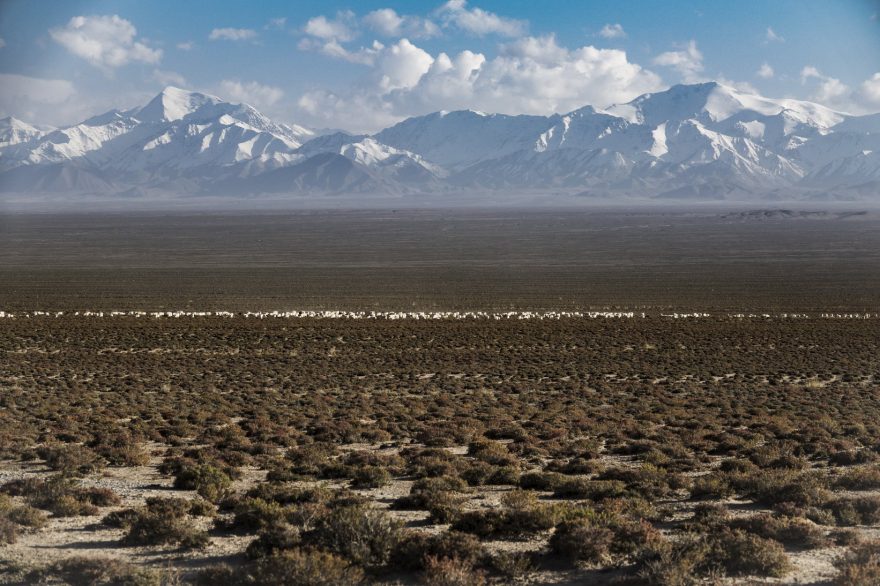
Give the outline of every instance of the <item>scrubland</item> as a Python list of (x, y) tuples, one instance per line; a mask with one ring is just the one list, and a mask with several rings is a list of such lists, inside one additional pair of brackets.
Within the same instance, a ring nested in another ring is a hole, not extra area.
[(880, 343), (877, 320), (730, 319), (399, 320), (186, 318), (170, 319), (69, 317), (2, 320), (0, 340), (0, 580), (9, 583), (90, 584), (553, 584), (832, 583), (843, 586), (878, 583), (880, 575)]

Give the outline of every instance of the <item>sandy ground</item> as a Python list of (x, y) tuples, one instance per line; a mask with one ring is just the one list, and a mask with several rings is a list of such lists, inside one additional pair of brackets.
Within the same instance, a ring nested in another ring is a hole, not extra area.
[[(146, 466), (106, 469), (83, 479), (83, 485), (112, 489), (123, 501), (119, 507), (103, 507), (97, 515), (65, 518), (51, 517), (44, 528), (23, 531), (15, 544), (0, 547), (0, 567), (17, 568), (22, 571), (0, 574), (0, 583), (17, 583), (26, 570), (36, 569), (66, 558), (77, 556), (113, 558), (139, 565), (170, 569), (183, 578), (204, 567), (222, 562), (236, 564), (244, 559), (243, 552), (253, 537), (211, 531), (210, 545), (202, 550), (183, 550), (174, 546), (128, 547), (120, 545), (124, 530), (101, 526), (101, 517), (114, 510), (142, 505), (147, 497), (174, 497), (195, 498), (194, 492), (173, 489), (171, 478), (160, 474), (157, 469), (164, 448), (155, 444), (149, 447), (153, 457)], [(814, 550), (788, 550), (794, 570), (782, 579), (725, 580), (729, 583), (827, 584), (836, 573), (832, 563), (847, 551), (842, 547), (828, 547)], [(413, 481), (397, 479), (380, 488), (358, 491), (410, 528), (428, 532), (440, 532), (449, 526), (428, 524), (425, 511), (401, 511), (388, 509), (394, 500), (409, 493)], [(537, 571), (525, 582), (532, 584), (580, 584), (610, 580), (616, 571), (586, 569), (574, 570), (550, 567)], [(522, 540), (487, 540), (483, 543), (491, 551), (539, 552), (545, 548), (550, 531)], [(44, 477), (51, 473), (42, 463), (3, 461), (0, 465), (0, 483), (27, 477)], [(500, 487), (478, 487), (467, 493), (465, 509), (499, 508), (502, 495), (512, 489)], [(265, 479), (265, 471), (244, 467), (241, 476), (232, 488), (240, 493)], [(673, 519), (684, 519), (692, 514), (694, 502), (676, 499), (657, 503), (673, 510)], [(750, 515), (765, 511), (746, 501), (730, 499), (725, 502), (733, 515)], [(858, 531), (866, 538), (880, 538), (880, 527), (859, 527)], [(200, 518), (196, 521), (203, 529), (211, 530), (212, 519)], [(627, 464), (627, 459), (617, 456), (605, 458), (618, 466)], [(341, 481), (324, 481), (317, 483), (340, 488), (348, 483)], [(359, 444), (344, 447), (349, 450), (374, 449), (378, 447)], [(460, 454), (467, 450), (463, 447), (449, 449)], [(872, 493), (840, 493), (865, 495)]]

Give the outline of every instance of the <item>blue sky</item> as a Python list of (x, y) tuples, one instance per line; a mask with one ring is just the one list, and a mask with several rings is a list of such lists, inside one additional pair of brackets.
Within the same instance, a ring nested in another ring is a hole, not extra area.
[(55, 1), (1, 0), (0, 13), (0, 114), (58, 126), (113, 108), (140, 105), (168, 84), (212, 93), (234, 101), (247, 101), (281, 121), (317, 126), (372, 131), (408, 116), (441, 109), (469, 108), (510, 113), (553, 113), (593, 104), (601, 107), (675, 84), (715, 80), (772, 97), (810, 99), (841, 110), (857, 113), (880, 111), (880, 0), (793, 0), (720, 2), (642, 1), (597, 2), (545, 0), (397, 2), (178, 0)]

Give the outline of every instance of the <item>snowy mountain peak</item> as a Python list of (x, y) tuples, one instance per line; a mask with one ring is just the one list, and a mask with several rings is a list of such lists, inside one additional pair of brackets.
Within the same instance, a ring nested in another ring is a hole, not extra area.
[(694, 119), (708, 124), (717, 123), (736, 117), (777, 116), (782, 115), (794, 123), (800, 123), (823, 129), (832, 127), (844, 120), (845, 115), (815, 103), (789, 99), (770, 99), (715, 82), (707, 82), (693, 85), (676, 85), (662, 92), (645, 94), (628, 103), (612, 106), (606, 109), (606, 113), (623, 118), (632, 123), (644, 124), (653, 127), (668, 121)]
[(880, 114), (856, 118), (807, 101), (769, 98), (716, 82), (677, 86), (601, 110), (588, 105), (568, 113), (545, 116), (494, 114), (471, 110), (443, 111), (406, 119), (372, 136), (321, 132), (275, 122), (247, 104), (230, 103), (209, 94), (168, 87), (142, 107), (124, 111), (112, 110), (70, 127), (49, 131), (12, 119), (0, 120), (0, 191), (125, 192), (133, 188), (179, 193), (387, 193), (463, 191), (547, 192), (616, 197), (730, 198), (781, 197), (827, 198), (880, 197)]
[(7, 116), (7, 117), (0, 119), (0, 130), (12, 129), (19, 130), (40, 132), (37, 128), (12, 116)]
[(224, 101), (215, 96), (168, 86), (145, 106), (135, 111), (134, 116), (140, 120), (147, 122), (172, 121), (179, 120), (205, 107), (219, 104)]
[(0, 148), (27, 142), (44, 134), (44, 131), (32, 125), (10, 116), (0, 120)]

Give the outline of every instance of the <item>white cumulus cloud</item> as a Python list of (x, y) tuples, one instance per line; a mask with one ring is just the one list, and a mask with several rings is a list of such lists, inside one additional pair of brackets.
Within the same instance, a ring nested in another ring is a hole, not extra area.
[(874, 105), (876, 107), (880, 107), (880, 72), (876, 73), (870, 78), (861, 84), (861, 93), (864, 100), (870, 104)]
[(30, 122), (55, 124), (67, 118), (61, 110), (68, 105), (70, 101), (77, 93), (72, 83), (66, 80), (36, 78), (17, 74), (0, 74), (0, 115), (5, 116), (12, 115)]
[(770, 79), (774, 77), (775, 73), (773, 68), (767, 63), (763, 63), (757, 71), (756, 74), (759, 77), (763, 79)]
[(298, 46), (300, 50), (320, 52), (330, 57), (341, 59), (354, 63), (366, 65), (372, 65), (377, 55), (385, 46), (378, 41), (374, 41), (372, 45), (368, 47), (363, 47), (354, 50), (350, 50), (334, 39), (326, 40), (305, 37), (299, 41)]
[(243, 82), (232, 80), (223, 80), (220, 84), (220, 89), (219, 93), (225, 98), (235, 102), (243, 102), (258, 108), (265, 108), (273, 106), (283, 98), (284, 92), (279, 88), (267, 85), (264, 85), (254, 81), (248, 82)]
[(71, 53), (97, 67), (107, 70), (119, 67), (133, 61), (155, 64), (161, 60), (162, 50), (149, 47), (146, 43), (136, 40), (137, 30), (131, 22), (116, 15), (107, 16), (75, 16), (64, 26), (50, 29), (49, 33), (51, 38)]
[(605, 24), (599, 32), (599, 35), (606, 39), (625, 38), (627, 35), (623, 28), (621, 24)]
[(440, 28), (431, 20), (409, 15), (401, 15), (391, 8), (381, 8), (368, 13), (362, 19), (363, 23), (370, 29), (380, 35), (390, 37), (428, 38), (440, 35)]
[(572, 50), (559, 45), (553, 35), (542, 37), (527, 37), (502, 46), (499, 55), (491, 59), (482, 54), (464, 50), (453, 56), (442, 52), (434, 56), (406, 39), (378, 50), (372, 59), (370, 71), (366, 78), (345, 92), (309, 91), (297, 102), (312, 124), (348, 127), (360, 131), (372, 131), (410, 116), (441, 110), (472, 108), (492, 112), (542, 114), (570, 111), (588, 104), (603, 106), (627, 101), (643, 93), (661, 89), (663, 84), (657, 75), (629, 61), (624, 51), (585, 46)]
[(183, 42), (177, 43), (176, 47), (181, 50), (185, 51), (189, 51), (193, 49), (195, 45), (195, 43), (191, 41), (185, 41), (187, 42)]
[(209, 35), (209, 40), (218, 40), (241, 41), (250, 40), (256, 37), (257, 35), (256, 31), (252, 29), (240, 28), (214, 28)]
[(329, 19), (322, 15), (309, 19), (303, 29), (306, 34), (327, 41), (347, 42), (352, 40), (357, 36), (356, 29), (355, 14), (350, 11), (339, 11), (334, 19)]
[(814, 79), (818, 81), (818, 86), (811, 97), (816, 101), (828, 105), (840, 105), (849, 95), (851, 91), (849, 87), (838, 79), (825, 75), (814, 66), (805, 66), (801, 72), (801, 81), (803, 85)]
[(691, 40), (686, 47), (679, 51), (670, 51), (662, 53), (654, 58), (653, 63), (662, 66), (670, 67), (676, 70), (681, 76), (684, 81), (688, 83), (699, 81), (701, 72), (703, 71), (703, 56), (697, 47), (696, 41)]
[(880, 71), (874, 74), (854, 89), (839, 79), (825, 74), (814, 66), (805, 66), (801, 71), (801, 84), (806, 85), (813, 85), (813, 90), (810, 99), (824, 105), (857, 115), (878, 112), (880, 108)]
[(447, 26), (454, 26), (473, 35), (482, 36), (493, 34), (511, 37), (523, 35), (528, 25), (525, 21), (507, 18), (477, 7), (469, 8), (466, 0), (449, 0), (438, 9), (437, 13)]

